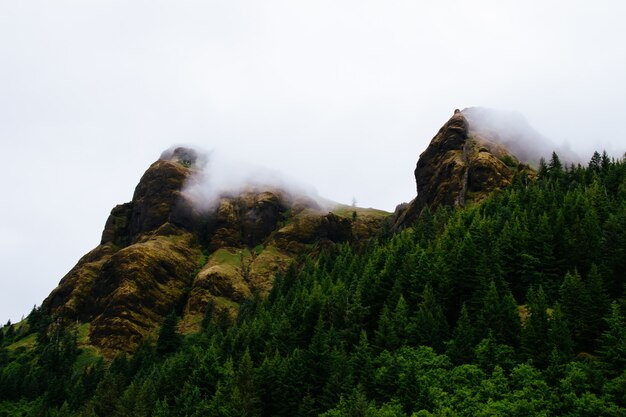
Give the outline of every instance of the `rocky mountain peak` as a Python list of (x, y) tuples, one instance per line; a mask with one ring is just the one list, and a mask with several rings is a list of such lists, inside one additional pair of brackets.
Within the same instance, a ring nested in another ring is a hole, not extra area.
[(462, 207), (471, 202), (479, 201), (491, 193), (510, 185), (516, 171), (532, 171), (529, 166), (524, 164), (502, 144), (498, 142), (497, 132), (486, 133), (478, 128), (474, 128), (469, 120), (477, 114), (473, 109), (456, 110), (450, 119), (444, 124), (433, 138), (425, 151), (420, 155), (414, 172), (417, 194), (416, 198), (408, 204), (397, 209), (395, 227), (400, 228), (410, 225), (425, 207), (434, 209), (441, 205), (458, 206)]
[(185, 192), (190, 184), (198, 185), (198, 175), (209, 161), (193, 149), (177, 147), (166, 151), (146, 170), (135, 189), (132, 201), (114, 207), (105, 225), (100, 244), (80, 259), (45, 300), (43, 306), (49, 313), (89, 325), (89, 342), (106, 355), (122, 351), (132, 351), (139, 341), (148, 336), (160, 325), (164, 317), (174, 309), (181, 317), (181, 331), (196, 331), (209, 301), (214, 302), (216, 315), (225, 310), (233, 313), (239, 304), (256, 293), (265, 294), (270, 290), (275, 274), (284, 270), (302, 255), (342, 242), (356, 242), (375, 235), (388, 214), (381, 211), (336, 205), (332, 208), (322, 207), (312, 199), (274, 187), (252, 186), (217, 195), (215, 204), (199, 208)]

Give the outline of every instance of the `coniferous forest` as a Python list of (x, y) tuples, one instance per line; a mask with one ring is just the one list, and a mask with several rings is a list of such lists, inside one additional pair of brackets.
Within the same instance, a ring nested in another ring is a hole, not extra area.
[[(510, 187), (466, 208), (441, 207), (433, 212), (424, 210), (413, 226), (395, 234), (389, 231), (359, 247), (342, 244), (305, 257), (277, 277), (268, 297), (254, 296), (243, 304), (235, 318), (209, 304), (199, 334), (178, 334), (176, 310), (164, 320), (159, 333), (139, 346), (135, 353), (106, 360), (79, 349), (75, 324), (60, 321), (36, 307), (19, 326), (7, 323), (0, 333), (0, 416), (369, 416), (626, 416), (626, 310), (624, 282), (626, 275), (626, 161), (595, 153), (587, 166), (564, 166), (556, 154), (539, 166), (536, 180), (519, 173)], [(35, 341), (30, 347), (19, 343), (28, 337)]]

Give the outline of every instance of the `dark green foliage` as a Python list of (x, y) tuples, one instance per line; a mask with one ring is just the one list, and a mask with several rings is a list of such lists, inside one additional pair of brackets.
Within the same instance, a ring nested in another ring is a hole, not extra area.
[(436, 296), (430, 284), (427, 284), (424, 290), (421, 303), (418, 308), (415, 321), (415, 325), (417, 337), (417, 343), (423, 345), (431, 346), (439, 351), (443, 350), (444, 343), (448, 338), (449, 327), (443, 312), (443, 309)]
[[(80, 365), (85, 352), (78, 348), (72, 324), (56, 321), (35, 307), (24, 324), (4, 326), (0, 346), (0, 415), (83, 416), (417, 416), (453, 415), (468, 416), (523, 416), (528, 415), (623, 416), (626, 403), (626, 321), (622, 304), (626, 266), (626, 162), (595, 153), (588, 167), (563, 165), (556, 154), (540, 164), (537, 182), (516, 176), (511, 187), (475, 205), (461, 209), (424, 210), (412, 228), (354, 248), (346, 243), (302, 259), (277, 277), (268, 297), (253, 296), (237, 313), (208, 304), (199, 334), (183, 336), (176, 332), (177, 316), (173, 313), (165, 319), (156, 342), (143, 342), (132, 356)], [(19, 346), (25, 336), (36, 340), (34, 350)]]
[(201, 324), (201, 329), (204, 331), (209, 331), (211, 328), (214, 322), (215, 305), (214, 301), (210, 300), (207, 304), (205, 308), (205, 312)]
[(176, 327), (178, 320), (176, 313), (173, 310), (165, 319), (160, 329), (156, 345), (156, 352), (162, 355), (173, 352), (180, 346), (180, 337), (176, 331)]
[(610, 375), (616, 375), (622, 372), (626, 369), (626, 322), (619, 304), (615, 301), (611, 306), (611, 313), (606, 319), (607, 329), (602, 335), (599, 344), (599, 351), (604, 365), (607, 371)]
[(531, 287), (526, 297), (528, 310), (528, 316), (525, 321), (523, 326), (521, 338), (522, 344), (522, 350), (527, 358), (531, 358), (538, 367), (545, 367), (548, 363), (548, 359), (551, 351), (548, 337), (549, 329), (548, 307), (546, 297), (542, 287), (537, 288)]
[(446, 353), (455, 364), (469, 363), (473, 357), (474, 347), (476, 344), (476, 335), (477, 331), (472, 325), (465, 303), (462, 307), (460, 316), (458, 320), (451, 339), (448, 343)]

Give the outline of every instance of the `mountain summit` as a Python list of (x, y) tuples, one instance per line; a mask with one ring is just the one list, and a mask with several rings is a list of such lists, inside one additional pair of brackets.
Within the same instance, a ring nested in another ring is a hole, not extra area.
[(167, 314), (174, 310), (183, 317), (180, 331), (196, 330), (210, 300), (215, 306), (215, 315), (225, 310), (232, 315), (240, 303), (255, 293), (265, 294), (270, 290), (275, 273), (285, 270), (300, 255), (340, 242), (354, 242), (376, 234), (388, 212), (337, 205), (328, 210), (307, 196), (297, 195), (272, 187), (249, 187), (231, 194), (218, 196), (209, 209), (198, 208), (185, 192), (186, 188), (198, 182), (203, 169), (210, 162), (193, 149), (179, 147), (167, 151), (145, 172), (135, 190), (132, 201), (114, 207), (105, 225), (100, 244), (80, 259), (42, 304), (49, 313), (89, 325), (89, 341), (105, 354), (133, 350), (137, 343), (156, 329)]
[(467, 120), (479, 114), (483, 114), (481, 110), (471, 109), (455, 110), (453, 116), (445, 123), (434, 137), (425, 151), (420, 155), (414, 172), (417, 192), (416, 198), (406, 205), (400, 205), (396, 211), (395, 227), (400, 228), (410, 225), (424, 208), (434, 209), (441, 205), (458, 206), (463, 207), (468, 203), (480, 201), (492, 192), (510, 185), (516, 172), (522, 172), (530, 176), (535, 175), (527, 164), (523, 163), (502, 144), (500, 139), (506, 135), (499, 136), (498, 132), (482, 129), (478, 117), (475, 126)]

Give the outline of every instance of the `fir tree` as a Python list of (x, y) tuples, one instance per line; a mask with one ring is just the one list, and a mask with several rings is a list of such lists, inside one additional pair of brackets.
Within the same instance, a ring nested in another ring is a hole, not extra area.
[(622, 312), (620, 306), (616, 301), (611, 304), (611, 310), (610, 315), (606, 318), (607, 330), (603, 332), (599, 342), (599, 347), (598, 351), (601, 356), (602, 362), (606, 371), (609, 376), (615, 376), (622, 372), (626, 369), (626, 323)]
[(577, 343), (576, 347), (580, 347), (586, 340), (589, 330), (587, 320), (587, 313), (586, 309), (590, 304), (589, 296), (585, 288), (581, 278), (577, 271), (573, 273), (567, 273), (560, 288), (560, 303), (563, 315), (568, 324), (573, 338)]
[(180, 337), (176, 331), (176, 327), (178, 322), (178, 318), (175, 312), (173, 310), (164, 320), (159, 332), (156, 347), (156, 352), (162, 355), (174, 352), (180, 344)]
[(447, 340), (449, 328), (441, 305), (437, 299), (431, 286), (428, 283), (424, 289), (423, 296), (416, 315), (415, 322), (417, 338), (419, 344), (431, 346), (437, 350), (442, 352), (444, 345), (444, 341)]
[(541, 368), (545, 367), (548, 363), (551, 350), (549, 342), (549, 320), (547, 311), (548, 307), (545, 294), (541, 286), (537, 289), (531, 287), (526, 297), (529, 312), (528, 316), (525, 320), (522, 330), (522, 349), (526, 356), (533, 359), (533, 363)]
[(240, 361), (235, 375), (235, 379), (239, 397), (238, 400), (242, 414), (242, 415), (251, 417), (260, 415), (260, 405), (261, 401), (259, 397), (255, 381), (255, 376), (254, 369), (248, 348), (247, 348), (243, 356)]
[(382, 311), (378, 323), (378, 328), (375, 333), (375, 346), (380, 350), (394, 350), (400, 346), (400, 340), (396, 332), (396, 328), (393, 315), (385, 304)]
[(457, 364), (466, 363), (470, 362), (473, 357), (474, 347), (476, 343), (476, 336), (465, 304), (463, 304), (460, 316), (457, 322), (451, 339), (447, 344), (446, 354), (450, 357), (453, 362)]

